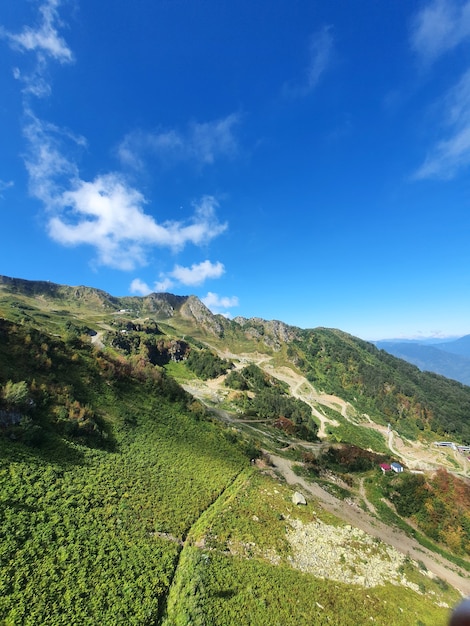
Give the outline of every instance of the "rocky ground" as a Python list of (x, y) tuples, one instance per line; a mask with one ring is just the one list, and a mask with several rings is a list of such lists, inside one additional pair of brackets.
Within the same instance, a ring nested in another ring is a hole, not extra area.
[[(421, 563), (432, 574), (447, 582), (466, 596), (470, 596), (470, 577), (468, 573), (439, 555), (423, 547), (414, 539), (398, 529), (390, 527), (363, 510), (353, 502), (348, 502), (337, 498), (315, 483), (311, 483), (300, 477), (293, 472), (290, 461), (279, 456), (270, 455), (276, 469), (283, 477), (287, 483), (300, 488), (306, 496), (313, 496), (313, 502), (319, 505), (326, 510), (356, 529), (363, 532), (360, 536), (369, 540), (379, 540), (404, 556)], [(303, 537), (307, 544), (314, 546), (313, 538), (319, 536), (307, 530)], [(312, 548), (314, 555), (318, 553), (317, 548)]]
[(419, 591), (418, 585), (407, 580), (402, 571), (406, 556), (374, 537), (369, 536), (363, 531), (350, 525), (334, 526), (326, 524), (319, 520), (304, 525), (300, 520), (291, 520), (287, 536), (294, 555), (288, 558), (292, 566), (302, 571), (311, 573), (315, 576), (368, 587), (373, 587), (389, 582), (410, 587), (415, 591)]

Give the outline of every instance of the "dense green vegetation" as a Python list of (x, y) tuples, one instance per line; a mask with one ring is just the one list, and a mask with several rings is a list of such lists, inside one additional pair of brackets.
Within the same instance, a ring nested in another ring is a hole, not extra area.
[(236, 401), (246, 415), (250, 415), (262, 419), (270, 419), (275, 426), (293, 435), (309, 440), (315, 440), (318, 427), (312, 416), (312, 411), (309, 405), (299, 399), (288, 395), (288, 385), (263, 371), (257, 366), (252, 364), (240, 370), (230, 372), (226, 379), (225, 384), (233, 389), (243, 392)]
[(456, 554), (468, 555), (470, 551), (470, 485), (442, 469), (437, 471), (435, 475), (428, 477), (418, 474), (405, 473), (400, 475), (383, 477), (381, 484), (385, 495), (394, 505), (400, 516), (412, 518), (417, 525), (419, 529), (432, 539), (444, 545)]
[(249, 390), (256, 393), (266, 389), (275, 389), (282, 393), (288, 392), (288, 385), (263, 371), (261, 368), (254, 364), (250, 364), (241, 369), (230, 372), (226, 378), (225, 385), (233, 389), (244, 391)]
[(87, 452), (75, 463), (48, 461), (46, 453), (40, 456), (26, 453), (15, 445), (2, 446), (2, 462), (0, 466), (0, 485), (2, 497), (0, 524), (1, 547), (0, 614), (7, 624), (154, 624), (159, 613), (177, 562), (179, 545), (193, 522), (230, 481), (243, 464), (243, 459), (209, 425), (202, 429), (180, 414), (167, 415), (154, 407), (151, 418), (161, 423), (147, 423), (123, 439), (119, 453)]
[[(248, 462), (243, 441), (224, 434), (219, 426), (203, 419), (202, 409), (173, 382), (153, 367), (95, 354), (88, 344), (70, 346), (57, 339), (48, 338), (47, 348), (43, 345), (45, 337), (35, 329), (19, 327), (2, 321), (0, 351), (1, 400), (4, 420), (0, 436), (0, 619), (4, 625), (71, 624), (156, 624), (177, 563), (182, 541), (199, 514), (211, 504)], [(79, 405), (101, 422), (103, 436), (97, 439), (63, 427), (62, 423), (81, 425), (91, 418), (83, 411), (74, 412)], [(41, 435), (33, 439), (26, 437), (25, 418)], [(19, 423), (11, 416), (23, 412)]]
[(470, 443), (470, 387), (432, 373), (422, 372), (416, 367), (389, 354), (364, 341), (337, 330), (316, 329), (299, 331), (297, 339), (292, 342), (289, 351), (290, 356), (306, 373), (308, 378), (314, 385), (328, 393), (336, 394), (346, 400), (353, 402), (357, 409), (372, 416), (383, 423), (389, 422), (404, 435), (414, 438), (423, 435), (453, 436), (463, 443)]
[(196, 374), (196, 376), (204, 380), (218, 377), (226, 373), (233, 365), (230, 361), (221, 358), (209, 350), (191, 350), (186, 362), (187, 367)]
[[(337, 519), (318, 510), (292, 508), (291, 490), (261, 475), (249, 462), (263, 446), (276, 452), (294, 439), (316, 439), (317, 428), (310, 406), (289, 394), (289, 386), (253, 364), (238, 370), (207, 347), (227, 339), (249, 351), (262, 348), (284, 366), (287, 359), (306, 372), (316, 388), (340, 395), (359, 409), (383, 423), (389, 421), (401, 432), (425, 436), (453, 432), (464, 440), (469, 395), (465, 387), (427, 375), (339, 331), (289, 331), (284, 345), (276, 334), (280, 324), (256, 320), (244, 330), (238, 323), (214, 319), (191, 303), (198, 318), (178, 317), (178, 309), (188, 298), (155, 293), (147, 298), (117, 299), (97, 290), (12, 280), (8, 294), (0, 299), (0, 624), (4, 626), (134, 624), (144, 626), (202, 624), (225, 626), (240, 623), (240, 616), (251, 624), (365, 624), (373, 616), (376, 624), (445, 624), (446, 611), (434, 601), (455, 602), (456, 594), (425, 578), (408, 563), (407, 576), (418, 584), (422, 595), (390, 584), (371, 589), (320, 579), (292, 568), (286, 534), (287, 520)], [(424, 483), (401, 476), (377, 478), (377, 500), (386, 494), (400, 514), (409, 516), (424, 532), (462, 556), (469, 551), (469, 493), (449, 475), (440, 474)], [(285, 453), (304, 462), (308, 475), (318, 477), (326, 467), (354, 483), (349, 473), (368, 471), (384, 458), (362, 448), (386, 452), (382, 435), (362, 425), (349, 422), (328, 406), (317, 406), (340, 425), (329, 429), (331, 439), (357, 445), (334, 445), (319, 458), (300, 447)], [(203, 404), (184, 391), (174, 380), (214, 378), (226, 373), (227, 408), (236, 406), (244, 419), (229, 428), (212, 419)], [(163, 320), (145, 314), (162, 311)], [(390, 516), (400, 519), (382, 502)]]

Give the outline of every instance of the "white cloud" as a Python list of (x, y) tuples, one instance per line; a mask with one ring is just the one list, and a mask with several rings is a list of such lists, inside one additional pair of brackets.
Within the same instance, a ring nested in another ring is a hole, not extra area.
[(185, 267), (178, 265), (176, 265), (170, 275), (184, 285), (200, 285), (207, 279), (212, 278), (212, 279), (221, 277), (225, 271), (224, 265), (221, 262), (211, 263), (208, 259), (198, 264), (194, 264), (190, 267)]
[(142, 296), (145, 296), (151, 293), (151, 290), (147, 284), (141, 280), (137, 278), (131, 282), (130, 288), (130, 292), (138, 294)]
[(154, 290), (157, 292), (167, 292), (171, 289), (172, 289), (174, 285), (174, 281), (168, 278), (162, 277), (161, 281), (156, 281), (154, 284)]
[[(91, 180), (82, 180), (76, 162), (77, 154), (86, 144), (85, 139), (57, 126), (40, 120), (34, 115), (27, 95), (44, 95), (50, 91), (46, 76), (48, 61), (71, 62), (74, 56), (56, 28), (61, 25), (57, 10), (62, 0), (44, 0), (39, 8), (41, 19), (37, 28), (26, 27), (17, 35), (2, 30), (0, 34), (21, 52), (33, 52), (36, 56), (36, 68), (32, 75), (23, 77), (18, 67), (13, 73), (25, 83), (23, 104), (26, 122), (23, 130), (28, 144), (25, 164), (29, 174), (31, 194), (44, 203), (48, 216), (48, 233), (52, 239), (66, 246), (89, 245), (96, 250), (98, 264), (125, 270), (146, 264), (149, 251), (155, 247), (165, 247), (175, 251), (181, 250), (188, 244), (203, 245), (222, 233), (227, 227), (216, 218), (217, 200), (212, 196), (203, 196), (193, 207), (193, 215), (185, 221), (167, 220), (159, 222), (144, 210), (148, 203), (141, 192), (129, 184), (125, 176), (115, 171), (100, 175)], [(234, 147), (234, 141), (231, 129), (236, 122), (236, 115), (204, 125), (196, 124), (191, 128), (189, 144), (183, 150), (191, 150), (200, 159), (207, 163), (218, 154), (227, 153)], [(174, 150), (178, 139), (167, 133), (167, 137), (153, 138), (162, 145)], [(187, 276), (196, 276), (196, 270)]]
[(26, 165), (30, 178), (30, 187), (32, 194), (43, 202), (50, 216), (48, 220), (48, 233), (54, 240), (64, 245), (90, 245), (96, 249), (98, 263), (125, 270), (145, 264), (148, 250), (153, 247), (166, 247), (176, 251), (183, 249), (187, 244), (203, 245), (226, 230), (226, 224), (219, 222), (216, 216), (218, 203), (213, 196), (205, 196), (193, 205), (193, 216), (185, 222), (168, 220), (160, 223), (144, 211), (147, 202), (142, 193), (130, 185), (122, 174), (114, 172), (99, 176), (90, 182), (81, 179), (76, 164), (64, 155), (73, 148), (78, 149), (84, 144), (84, 140), (67, 131), (63, 132), (54, 125), (41, 122), (29, 111), (29, 121), (24, 131), (30, 147), (26, 159)]
[(239, 301), (238, 297), (234, 296), (228, 297), (221, 297), (217, 294), (212, 292), (208, 292), (206, 296), (201, 300), (213, 313), (220, 314), (228, 318), (231, 318), (231, 313), (227, 311), (223, 311), (225, 309), (239, 306)]
[(225, 296), (221, 297), (217, 294), (212, 292), (208, 292), (208, 293), (202, 300), (208, 308), (214, 307), (221, 308), (228, 308), (235, 307), (239, 305), (239, 300), (237, 296), (233, 296), (229, 297)]
[(219, 222), (216, 216), (217, 200), (212, 196), (205, 196), (193, 205), (193, 216), (185, 222), (169, 220), (159, 223), (150, 215), (144, 211), (147, 202), (142, 193), (130, 185), (122, 174), (114, 172), (99, 176), (90, 182), (81, 179), (76, 164), (64, 155), (71, 150), (79, 148), (85, 144), (84, 139), (39, 120), (28, 110), (28, 121), (24, 133), (29, 143), (26, 165), (30, 178), (30, 187), (32, 194), (43, 202), (49, 214), (48, 227), (49, 236), (65, 246), (90, 245), (96, 249), (99, 264), (126, 270), (146, 264), (147, 253), (151, 247), (166, 247), (176, 251), (183, 249), (187, 244), (203, 245), (226, 230), (226, 224)]
[(470, 2), (457, 2), (453, 0), (433, 0), (416, 15), (411, 25), (411, 45), (413, 49), (426, 64), (431, 63), (447, 52), (455, 48), (470, 37)]
[(65, 192), (55, 200), (55, 206), (61, 208), (61, 213), (51, 218), (49, 225), (49, 232), (52, 238), (65, 245), (89, 244), (97, 249), (99, 263), (120, 269), (127, 270), (146, 263), (146, 252), (149, 247), (157, 246), (170, 248), (176, 251), (183, 248), (187, 243), (199, 245), (207, 242), (225, 230), (226, 226), (218, 222), (215, 216), (215, 208), (218, 204), (213, 197), (205, 196), (195, 208), (195, 212), (189, 224), (170, 220), (160, 224), (142, 210), (147, 201), (140, 192), (129, 185), (120, 174), (111, 173), (96, 178), (91, 182), (76, 179), (73, 189)]
[(190, 124), (185, 133), (174, 130), (170, 130), (152, 133), (139, 130), (128, 134), (118, 147), (118, 156), (123, 164), (138, 169), (143, 167), (143, 156), (154, 155), (167, 164), (172, 164), (182, 162), (191, 162), (201, 166), (213, 164), (217, 158), (235, 156), (239, 149), (238, 142), (234, 132), (235, 127), (240, 123), (240, 116), (236, 114), (231, 114), (224, 118), (208, 122)]
[(462, 169), (470, 165), (470, 70), (465, 73), (457, 84), (443, 97), (440, 108), (443, 112), (443, 138), (431, 149), (424, 162), (414, 175), (414, 179), (439, 178), (449, 179), (453, 177)]
[(221, 277), (225, 271), (224, 265), (219, 262), (213, 263), (208, 260), (203, 261), (203, 262), (186, 267), (179, 265), (175, 265), (172, 271), (160, 274), (160, 280), (155, 282), (154, 287), (157, 292), (167, 291), (172, 288), (177, 284), (188, 286), (195, 286), (203, 284), (208, 279), (216, 279)]
[[(210, 260), (203, 261), (203, 262), (186, 267), (179, 265), (175, 265), (172, 271), (165, 273), (160, 273), (160, 279), (155, 282), (153, 288), (154, 292), (166, 292), (172, 289), (176, 285), (195, 286), (200, 285), (208, 279), (216, 279), (221, 277), (225, 271), (224, 265), (219, 262), (212, 263)], [(237, 306), (239, 300), (227, 298), (220, 300), (216, 295), (209, 292), (208, 297), (214, 306), (223, 307)], [(138, 278), (132, 281), (130, 288), (132, 293), (138, 293), (145, 295), (151, 292), (150, 287), (144, 282)]]
[(284, 85), (284, 94), (289, 97), (303, 97), (312, 92), (317, 85), (320, 79), (330, 64), (333, 52), (334, 41), (329, 27), (325, 26), (311, 37), (309, 48), (309, 63), (305, 70), (303, 77), (298, 81), (290, 81)]
[(14, 76), (25, 84), (24, 91), (39, 97), (50, 94), (50, 86), (45, 76), (47, 67), (47, 62), (51, 59), (62, 64), (73, 62), (73, 54), (65, 41), (58, 33), (57, 26), (62, 25), (57, 10), (61, 4), (61, 0), (47, 0), (38, 7), (41, 18), (40, 23), (35, 27), (26, 26), (20, 33), (10, 33), (4, 29), (0, 29), (0, 37), (5, 38), (13, 48), (23, 52), (33, 52), (36, 57), (36, 65), (31, 74), (23, 75), (19, 68), (14, 68)]

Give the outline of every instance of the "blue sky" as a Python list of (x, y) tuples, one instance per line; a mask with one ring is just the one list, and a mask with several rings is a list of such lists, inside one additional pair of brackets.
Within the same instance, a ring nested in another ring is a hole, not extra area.
[(29, 279), (98, 287), (118, 296), (156, 291), (198, 295), (215, 313), (281, 320), (304, 328), (335, 327), (365, 339), (462, 335), (470, 333), (470, 177), (470, 3), (451, 0), (378, 2), (374, 0), (324, 2), (319, 0), (170, 0), (18, 0), (0, 5), (0, 213), (1, 221), (0, 274)]

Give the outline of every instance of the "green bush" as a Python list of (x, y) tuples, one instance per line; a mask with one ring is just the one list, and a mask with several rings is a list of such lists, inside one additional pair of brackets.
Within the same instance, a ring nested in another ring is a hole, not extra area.
[(191, 350), (186, 362), (189, 369), (190, 369), (200, 378), (204, 380), (215, 378), (224, 374), (233, 366), (228, 360), (224, 360), (219, 357), (208, 350)]

